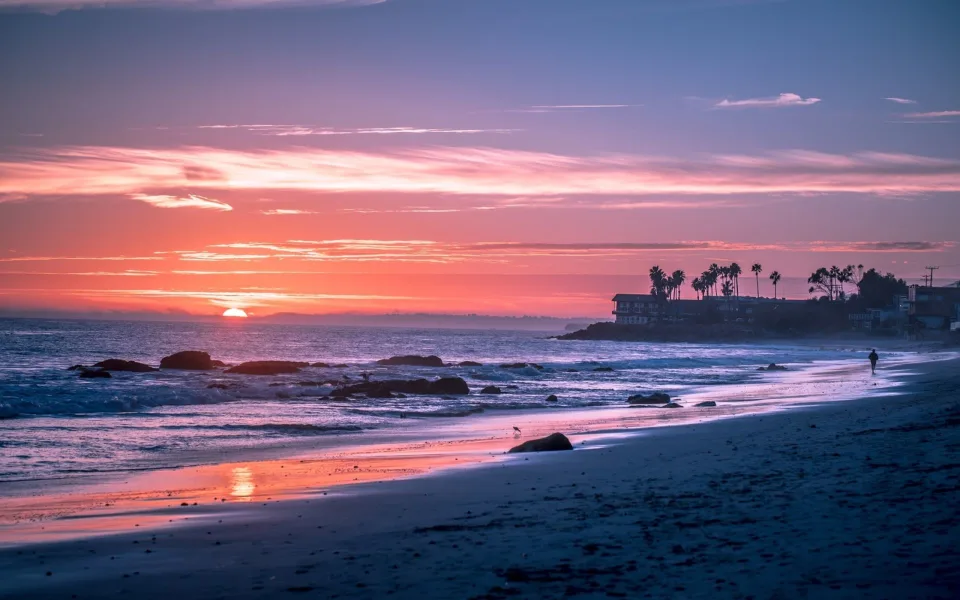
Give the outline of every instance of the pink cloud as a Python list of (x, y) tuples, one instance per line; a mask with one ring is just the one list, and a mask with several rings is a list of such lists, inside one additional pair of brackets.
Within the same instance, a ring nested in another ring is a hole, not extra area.
[(0, 197), (59, 195), (127, 195), (158, 206), (229, 210), (229, 205), (200, 196), (175, 197), (162, 190), (184, 189), (228, 191), (236, 190), (330, 192), (375, 192), (524, 197), (587, 195), (602, 196), (850, 193), (895, 194), (960, 191), (960, 160), (901, 154), (869, 152), (845, 155), (793, 150), (756, 155), (715, 155), (692, 159), (614, 154), (594, 156), (579, 156), (479, 147), (440, 147), (410, 148), (389, 152), (360, 152), (299, 147), (281, 150), (240, 151), (203, 147), (156, 149), (87, 146), (40, 149), (0, 162)]

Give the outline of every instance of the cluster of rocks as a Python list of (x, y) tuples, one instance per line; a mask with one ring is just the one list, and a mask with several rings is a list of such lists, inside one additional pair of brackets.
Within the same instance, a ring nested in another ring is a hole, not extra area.
[(788, 371), (787, 367), (775, 363), (771, 363), (766, 367), (760, 367), (756, 370), (761, 371)]
[(407, 394), (416, 395), (468, 395), (470, 390), (466, 382), (461, 377), (443, 377), (433, 381), (425, 379), (368, 381), (340, 387), (331, 392), (330, 396), (346, 398), (355, 394), (363, 394), (370, 398), (384, 398), (403, 397)]
[[(664, 408), (681, 408), (684, 406), (675, 401), (680, 398), (672, 399), (670, 395), (664, 392), (656, 392), (648, 395), (638, 394), (629, 397), (627, 401), (630, 405), (637, 406), (654, 406)], [(700, 408), (716, 407), (717, 405), (715, 401), (703, 401), (693, 406)]]

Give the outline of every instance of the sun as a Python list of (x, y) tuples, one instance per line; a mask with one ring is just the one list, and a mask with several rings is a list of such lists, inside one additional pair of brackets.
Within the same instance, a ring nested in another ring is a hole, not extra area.
[(247, 318), (248, 316), (246, 312), (242, 309), (238, 308), (229, 308), (224, 312), (222, 316), (226, 317), (235, 318)]

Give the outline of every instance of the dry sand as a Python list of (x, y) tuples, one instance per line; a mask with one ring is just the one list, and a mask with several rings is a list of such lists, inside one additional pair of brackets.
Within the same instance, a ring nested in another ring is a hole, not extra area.
[(903, 395), (822, 404), (805, 409), (657, 429), (578, 447), (577, 451), (529, 456), (412, 479), (341, 487), (327, 495), (244, 506), (235, 504), (199, 515), (192, 526), (0, 549), (0, 598), (243, 598), (247, 597), (396, 598), (620, 597), (637, 598), (960, 598), (960, 363), (949, 361), (916, 366)]

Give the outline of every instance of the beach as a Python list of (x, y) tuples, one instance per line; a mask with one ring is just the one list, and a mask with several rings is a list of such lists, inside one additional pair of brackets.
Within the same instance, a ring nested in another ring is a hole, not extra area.
[[(572, 437), (576, 451), (502, 457), (461, 468), (441, 468), (423, 476), (329, 488), (293, 498), (244, 504), (231, 502), (196, 513), (191, 522), (173, 527), (133, 527), (119, 534), (0, 548), (0, 596), (5, 598), (218, 597), (228, 598), (290, 596), (357, 598), (503, 598), (512, 597), (951, 598), (960, 593), (960, 530), (956, 506), (960, 489), (960, 378), (957, 360), (900, 365), (896, 392), (837, 402), (814, 402), (787, 410), (644, 430), (638, 435), (623, 431)], [(157, 509), (173, 516), (181, 506)]]

